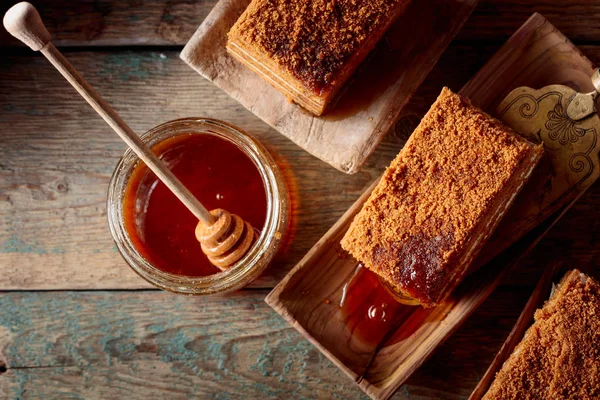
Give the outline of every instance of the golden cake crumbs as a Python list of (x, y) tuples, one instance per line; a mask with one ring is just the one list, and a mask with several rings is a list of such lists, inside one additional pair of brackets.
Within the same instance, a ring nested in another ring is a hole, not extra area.
[(324, 90), (330, 85), (344, 64), (365, 41), (378, 26), (386, 21), (389, 14), (401, 0), (315, 0), (311, 1), (297, 0), (256, 0), (251, 3), (245, 16), (232, 29), (230, 33), (258, 46), (270, 56), (277, 60), (280, 65), (289, 69), (294, 75), (316, 91)]
[(600, 283), (577, 270), (566, 273), (557, 290), (543, 308), (536, 311), (534, 324), (529, 328), (522, 340), (505, 363), (484, 398), (485, 400), (504, 399), (572, 399), (585, 400), (600, 399)]
[(380, 39), (391, 23), (395, 20), (409, 0), (315, 0), (311, 1), (297, 0), (253, 0), (228, 34), (227, 50), (246, 65), (257, 72), (286, 95), (317, 114), (321, 113), (344, 83)]
[(384, 278), (406, 295), (428, 307), (438, 305), (458, 285), (468, 267), (492, 232), (541, 157), (543, 150), (524, 139), (500, 122), (471, 105), (469, 101), (445, 88), (402, 150), (385, 172), (380, 182), (353, 221), (341, 243), (344, 248), (367, 267)]

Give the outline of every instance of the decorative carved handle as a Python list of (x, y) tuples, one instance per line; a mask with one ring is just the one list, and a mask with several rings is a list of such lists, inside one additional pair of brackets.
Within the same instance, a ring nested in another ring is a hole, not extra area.
[(591, 80), (596, 91), (586, 94), (582, 93), (578, 93), (569, 104), (567, 108), (567, 114), (570, 119), (574, 121), (579, 121), (596, 112), (597, 112), (596, 101), (600, 92), (600, 69), (596, 69), (592, 75)]

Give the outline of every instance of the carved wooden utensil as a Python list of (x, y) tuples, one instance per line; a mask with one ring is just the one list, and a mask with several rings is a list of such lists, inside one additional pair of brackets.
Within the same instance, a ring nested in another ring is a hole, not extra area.
[(34, 6), (27, 2), (21, 2), (9, 9), (5, 15), (3, 22), (7, 31), (35, 51), (40, 51), (94, 109), (137, 155), (199, 220), (195, 233), (203, 251), (214, 265), (223, 270), (230, 267), (247, 253), (255, 239), (255, 234), (250, 224), (220, 208), (209, 212), (198, 200), (120, 117), (114, 109), (105, 101), (56, 48), (51, 42), (51, 37)]
[[(496, 115), (506, 124), (533, 142), (544, 142), (545, 157), (498, 229), (492, 247), (502, 249), (507, 247), (508, 242), (520, 237), (520, 232), (527, 232), (565, 205), (576, 199), (600, 177), (600, 160), (598, 156), (600, 145), (598, 138), (600, 131), (600, 118), (597, 111), (596, 101), (600, 93), (600, 69), (596, 69), (591, 76), (591, 83), (596, 90), (584, 94), (566, 85), (549, 85), (536, 90), (529, 87), (520, 87), (510, 92), (497, 108)], [(487, 261), (493, 257), (495, 253), (489, 253), (482, 261)]]

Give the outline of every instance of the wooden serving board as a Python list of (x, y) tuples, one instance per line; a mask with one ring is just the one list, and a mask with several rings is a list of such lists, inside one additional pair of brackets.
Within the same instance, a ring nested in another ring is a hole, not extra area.
[[(338, 245), (355, 215), (369, 196), (376, 182), (359, 199), (276, 288), (265, 300), (349, 376), (373, 399), (389, 398), (402, 384), (432, 353), (494, 290), (508, 271), (518, 264), (519, 260), (530, 251), (576, 200), (598, 178), (598, 142), (594, 141), (595, 147), (591, 153), (593, 174), (573, 186), (576, 190), (562, 187), (563, 195), (551, 197), (555, 200), (550, 205), (538, 200), (538, 193), (526, 187), (522, 194), (529, 197), (527, 201), (517, 199), (516, 204), (523, 204), (521, 212), (510, 211), (511, 219), (503, 221), (497, 232), (502, 233), (492, 238), (475, 264), (486, 265), (467, 278), (444, 304), (432, 310), (415, 307), (413, 312), (388, 340), (377, 345), (367, 345), (354, 337), (345, 322), (338, 305), (342, 297), (343, 287), (353, 275), (358, 262), (347, 255)], [(574, 45), (539, 14), (534, 14), (507, 42), (463, 89), (461, 93), (492, 114), (512, 90), (522, 86), (539, 88), (552, 84), (564, 84), (582, 91), (593, 91), (590, 79), (594, 67), (577, 49)], [(539, 181), (554, 183), (552, 174), (532, 182), (534, 188)], [(530, 219), (532, 207), (537, 207), (537, 217), (533, 223)], [(510, 244), (509, 249), (491, 261), (487, 261)], [(553, 167), (568, 169), (568, 163)], [(546, 148), (548, 138), (542, 137)]]
[(544, 302), (550, 298), (552, 291), (552, 284), (559, 282), (562, 276), (567, 272), (564, 264), (554, 259), (546, 268), (511, 332), (504, 343), (497, 355), (469, 398), (469, 400), (479, 400), (486, 394), (495, 378), (496, 374), (523, 338), (528, 328), (532, 325), (535, 311), (543, 306)]
[(256, 74), (228, 55), (225, 48), (227, 32), (249, 4), (250, 0), (221, 0), (208, 16), (182, 51), (181, 58), (204, 77), (212, 82), (238, 101), (245, 107), (308, 152), (344, 172), (351, 174), (357, 172), (398, 118), (403, 108), (431, 70), (477, 4), (479, 0), (413, 0), (404, 13), (392, 26), (384, 38), (355, 75), (336, 104), (321, 117), (316, 117), (298, 106), (287, 101), (285, 97)]
[(574, 266), (567, 262), (560, 260), (547, 260), (548, 264), (527, 303), (510, 333), (499, 351), (487, 370), (470, 396), (468, 400), (479, 400), (486, 394), (504, 363), (510, 356), (515, 348), (522, 340), (527, 330), (534, 322), (534, 315), (537, 310), (543, 307), (545, 302), (550, 299), (554, 284), (558, 284), (565, 274), (570, 270), (576, 268), (585, 273), (593, 277), (597, 274), (587, 270), (588, 268), (593, 270), (592, 266)]

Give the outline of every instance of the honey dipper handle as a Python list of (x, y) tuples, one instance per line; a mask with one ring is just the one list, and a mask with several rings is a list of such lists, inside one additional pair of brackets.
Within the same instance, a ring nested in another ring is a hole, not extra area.
[(3, 22), (5, 27), (8, 32), (35, 51), (41, 50), (50, 42), (51, 38), (50, 34), (44, 25), (37, 11), (34, 6), (27, 2), (20, 2), (9, 9), (4, 16)]
[(34, 50), (39, 50), (69, 82), (79, 93), (157, 176), (179, 199), (196, 217), (206, 225), (214, 224), (214, 218), (204, 206), (189, 191), (160, 159), (155, 155), (120, 117), (114, 109), (104, 100), (55, 47), (50, 41), (50, 36), (37, 11), (30, 3), (22, 2), (12, 7), (6, 14), (4, 18), (4, 24), (8, 32), (23, 42)]

